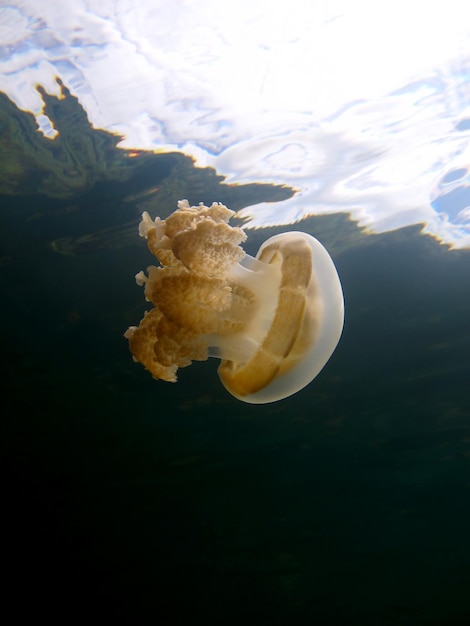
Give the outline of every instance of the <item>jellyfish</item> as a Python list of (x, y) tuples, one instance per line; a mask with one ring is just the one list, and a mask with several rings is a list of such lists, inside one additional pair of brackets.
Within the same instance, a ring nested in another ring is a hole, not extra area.
[(138, 234), (147, 240), (149, 250), (160, 262), (135, 275), (137, 283), (144, 287), (145, 299), (154, 306), (144, 316), (138, 327), (132, 325), (125, 333), (134, 360), (139, 362), (157, 379), (176, 383), (178, 369), (213, 356), (221, 359), (217, 372), (223, 385), (233, 397), (248, 403), (259, 404), (277, 401), (296, 393), (312, 381), (324, 367), (338, 344), (343, 329), (344, 305), (341, 284), (332, 259), (317, 239), (303, 232), (291, 231), (270, 237), (261, 246), (255, 258), (246, 254), (241, 245), (247, 238), (245, 231), (228, 223), (234, 212), (222, 204), (190, 206), (187, 200), (180, 200), (176, 210), (168, 218), (152, 220), (147, 212), (143, 212)]

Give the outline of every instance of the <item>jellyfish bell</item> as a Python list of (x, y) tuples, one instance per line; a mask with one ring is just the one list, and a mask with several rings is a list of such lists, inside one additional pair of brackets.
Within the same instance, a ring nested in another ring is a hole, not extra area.
[(333, 261), (323, 246), (314, 237), (302, 232), (287, 232), (270, 238), (260, 248), (255, 258), (245, 253), (240, 245), (247, 238), (244, 230), (227, 224), (234, 212), (221, 205), (190, 207), (188, 201), (179, 201), (177, 210), (165, 220), (152, 221), (148, 213), (143, 214), (139, 232), (148, 242), (149, 249), (161, 263), (159, 267), (152, 266), (136, 276), (137, 282), (145, 287), (145, 296), (154, 306), (137, 327), (130, 327), (126, 332), (132, 354), (157, 378), (174, 382), (178, 368), (190, 365), (193, 360), (206, 360), (210, 355), (221, 359), (218, 374), (224, 386), (235, 398), (250, 403), (269, 403), (285, 398), (299, 391), (315, 378), (330, 358), (341, 336), (344, 314), (342, 289)]
[[(344, 307), (342, 289), (336, 269), (330, 256), (320, 242), (310, 235), (302, 232), (288, 232), (271, 237), (261, 246), (256, 257), (261, 263), (277, 266), (280, 277), (279, 283), (273, 280), (257, 294), (259, 298), (267, 297), (276, 303), (274, 312), (264, 324), (266, 331), (251, 359), (240, 362), (235, 358), (228, 360), (224, 359), (218, 369), (220, 379), (229, 392), (240, 400), (252, 403), (265, 403), (283, 399), (302, 389), (316, 377), (330, 358), (341, 336), (344, 318)], [(268, 289), (273, 290), (276, 285), (276, 294), (268, 294)]]

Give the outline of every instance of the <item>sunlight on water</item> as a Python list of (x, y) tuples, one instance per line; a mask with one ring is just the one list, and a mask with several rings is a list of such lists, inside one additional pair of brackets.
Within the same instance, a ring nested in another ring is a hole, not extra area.
[(295, 0), (284, 4), (261, 1), (154, 1), (130, 2), (53, 0), (40, 4), (32, 0), (16, 0), (0, 10), (0, 88), (21, 107), (34, 113), (43, 132), (52, 139), (56, 132), (42, 112), (43, 103), (34, 85), (40, 84), (50, 93), (59, 95), (56, 75), (78, 96), (93, 125), (122, 134), (125, 148), (180, 150), (194, 157), (200, 166), (213, 166), (231, 182), (269, 182), (293, 186), (299, 193), (285, 202), (252, 206), (242, 213), (251, 227), (294, 222), (306, 215), (346, 211), (372, 231), (381, 232), (420, 222), (425, 231), (456, 247), (470, 247), (469, 185), (470, 141), (470, 25), (462, 17), (463, 2), (456, 0), (440, 3), (398, 1), (387, 5), (366, 0), (318, 2)]

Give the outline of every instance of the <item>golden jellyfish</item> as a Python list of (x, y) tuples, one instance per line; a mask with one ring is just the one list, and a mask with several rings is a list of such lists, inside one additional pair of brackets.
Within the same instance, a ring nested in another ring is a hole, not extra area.
[(288, 232), (271, 237), (260, 248), (255, 258), (245, 253), (240, 244), (246, 240), (246, 232), (227, 223), (235, 213), (222, 204), (191, 206), (183, 199), (174, 213), (164, 220), (151, 218), (147, 212), (143, 213), (138, 233), (147, 239), (149, 251), (159, 260), (159, 266), (151, 266), (136, 275), (136, 282), (145, 287), (145, 298), (154, 305), (137, 327), (132, 326), (125, 333), (133, 356), (157, 379), (176, 383), (178, 368), (190, 365), (193, 360), (205, 360), (210, 356), (221, 359), (218, 374), (224, 386), (235, 398), (250, 403), (269, 403), (285, 398), (299, 391), (315, 378), (330, 358), (341, 336), (344, 318), (344, 305), (341, 285), (334, 263), (325, 248), (313, 237), (303, 232)]

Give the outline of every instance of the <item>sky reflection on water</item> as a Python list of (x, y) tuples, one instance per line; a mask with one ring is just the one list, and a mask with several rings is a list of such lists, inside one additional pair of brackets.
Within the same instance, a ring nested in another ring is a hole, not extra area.
[(287, 201), (250, 206), (242, 212), (250, 227), (292, 223), (304, 216), (345, 211), (373, 232), (382, 232), (413, 224), (425, 224), (425, 231), (458, 248), (470, 247), (470, 229), (468, 175), (453, 176), (452, 172), (468, 172), (470, 123), (470, 26), (461, 18), (463, 3), (457, 0), (445, 3), (399, 2), (386, 6), (369, 1), (312, 3), (296, 0), (288, 3), (187, 1), (95, 2), (53, 0), (40, 6), (33, 0), (17, 0), (0, 10), (0, 88), (22, 108), (34, 112), (44, 133), (53, 138), (54, 130), (42, 111), (42, 101), (34, 85), (42, 84), (49, 93), (60, 94), (55, 78), (60, 77), (82, 103), (93, 125), (124, 135), (122, 147), (158, 150), (180, 150), (194, 157), (200, 166), (213, 166), (231, 182), (267, 182), (292, 186), (299, 192)]

